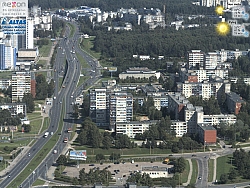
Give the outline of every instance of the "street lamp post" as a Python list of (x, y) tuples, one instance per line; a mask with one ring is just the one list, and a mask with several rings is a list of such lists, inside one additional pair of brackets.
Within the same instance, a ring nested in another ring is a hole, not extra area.
[(206, 141), (204, 141), (204, 153), (205, 151)]

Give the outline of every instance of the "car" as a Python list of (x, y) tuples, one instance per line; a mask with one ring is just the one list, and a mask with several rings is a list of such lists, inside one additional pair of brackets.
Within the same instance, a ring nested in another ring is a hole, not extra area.
[(10, 175), (7, 177), (10, 178)]
[(71, 98), (73, 98), (73, 95), (71, 95)]
[(203, 178), (199, 177), (197, 178), (200, 180)]
[(171, 153), (169, 156), (173, 156)]
[(193, 153), (192, 157), (196, 157), (195, 153), (194, 155)]
[(30, 157), (30, 153), (28, 153), (29, 158)]
[(95, 166), (95, 164), (91, 164), (88, 166)]
[(53, 135), (53, 132), (49, 133), (52, 135)]
[(60, 101), (60, 104), (62, 104), (62, 101)]

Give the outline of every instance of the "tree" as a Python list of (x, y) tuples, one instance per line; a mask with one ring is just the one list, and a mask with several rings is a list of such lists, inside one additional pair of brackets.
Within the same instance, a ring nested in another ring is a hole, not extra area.
[(26, 103), (26, 108), (28, 109), (26, 109), (28, 113), (32, 113), (35, 109), (35, 106), (34, 99), (31, 93), (24, 93), (24, 95), (22, 99), (22, 102), (25, 103)]
[(175, 173), (181, 173), (185, 170), (186, 166), (185, 159), (182, 157), (179, 158), (174, 161), (174, 169)]
[(121, 155), (118, 153), (114, 153), (114, 152), (109, 156), (109, 160), (116, 160), (120, 159)]
[(28, 124), (23, 126), (24, 128), (25, 133), (26, 132), (30, 132), (31, 130), (31, 125)]
[(45, 99), (47, 96), (48, 98), (48, 82), (47, 84), (46, 79), (44, 75), (42, 74), (38, 74), (36, 77), (36, 99), (40, 99), (38, 100)]
[(126, 134), (118, 134), (116, 137), (115, 143), (115, 147), (118, 149), (126, 148), (130, 148), (132, 146), (131, 142), (129, 138)]
[(103, 148), (108, 150), (112, 145), (112, 140), (110, 136), (104, 136), (103, 141), (102, 139)]
[(220, 179), (220, 183), (222, 184), (226, 184), (228, 180), (228, 175), (226, 174), (221, 174)]
[(98, 161), (105, 160), (105, 156), (102, 154), (96, 154), (96, 161)]
[(67, 159), (65, 155), (60, 155), (56, 161), (57, 164), (61, 165), (65, 165), (67, 163)]
[(238, 174), (237, 170), (235, 168), (231, 168), (228, 174), (228, 179), (232, 180), (236, 179), (236, 178)]

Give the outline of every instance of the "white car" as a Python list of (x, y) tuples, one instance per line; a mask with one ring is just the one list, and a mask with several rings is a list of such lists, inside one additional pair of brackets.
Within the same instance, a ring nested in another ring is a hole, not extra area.
[(71, 95), (71, 98), (73, 98), (73, 95)]

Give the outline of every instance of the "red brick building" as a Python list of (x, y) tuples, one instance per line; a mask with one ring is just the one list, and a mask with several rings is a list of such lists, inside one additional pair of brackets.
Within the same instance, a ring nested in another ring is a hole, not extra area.
[(217, 138), (217, 130), (212, 126), (208, 124), (198, 124), (198, 129), (197, 129), (200, 140), (203, 144), (208, 145), (212, 145), (216, 144)]

